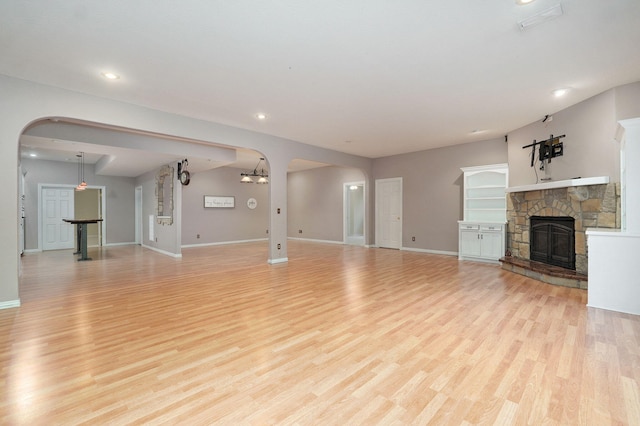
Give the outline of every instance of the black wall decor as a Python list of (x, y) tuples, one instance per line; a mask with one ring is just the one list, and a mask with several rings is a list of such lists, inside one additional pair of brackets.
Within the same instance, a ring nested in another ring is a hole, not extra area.
[(523, 149), (532, 147), (531, 162), (531, 167), (533, 167), (535, 162), (536, 148), (537, 146), (539, 159), (542, 162), (546, 160), (550, 162), (552, 157), (553, 158), (563, 155), (563, 143), (559, 140), (567, 135), (556, 136), (550, 135), (549, 139), (542, 141), (538, 141), (534, 140), (532, 144), (524, 146)]

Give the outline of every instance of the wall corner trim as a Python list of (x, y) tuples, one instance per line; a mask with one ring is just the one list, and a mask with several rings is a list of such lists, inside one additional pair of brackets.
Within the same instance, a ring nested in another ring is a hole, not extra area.
[(4, 301), (6, 302), (0, 302), (0, 309), (4, 309), (20, 307), (21, 305), (20, 299), (16, 299), (18, 300)]

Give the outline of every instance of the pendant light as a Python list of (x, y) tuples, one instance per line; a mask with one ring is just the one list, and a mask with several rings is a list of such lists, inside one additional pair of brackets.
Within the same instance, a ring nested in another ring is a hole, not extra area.
[[(240, 183), (248, 183), (267, 184), (269, 183), (268, 178), (268, 172), (264, 170), (264, 165), (261, 169), (260, 165), (265, 159), (261, 157), (258, 163), (252, 172), (245, 172), (241, 173), (242, 177)], [(254, 182), (253, 178), (258, 178), (257, 182)]]
[(84, 152), (79, 152), (81, 153), (75, 155), (78, 159), (78, 179), (79, 183), (77, 187), (74, 189), (77, 191), (82, 191), (86, 189), (87, 185), (87, 184), (84, 177)]

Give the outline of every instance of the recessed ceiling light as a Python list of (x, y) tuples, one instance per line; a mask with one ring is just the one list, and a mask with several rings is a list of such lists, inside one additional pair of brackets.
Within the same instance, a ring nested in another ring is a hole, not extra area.
[(32, 157), (37, 157), (37, 154), (35, 153), (30, 153), (29, 156)]
[(557, 98), (561, 97), (565, 95), (569, 92), (570, 89), (568, 88), (559, 88), (552, 91), (552, 95)]
[(536, 0), (516, 0), (515, 3), (519, 5), (524, 5), (529, 4), (535, 1)]
[(258, 113), (254, 116), (259, 120), (266, 120), (267, 116), (266, 114), (262, 113)]
[(105, 78), (111, 80), (116, 80), (120, 78), (120, 76), (112, 72), (102, 72), (101, 75)]

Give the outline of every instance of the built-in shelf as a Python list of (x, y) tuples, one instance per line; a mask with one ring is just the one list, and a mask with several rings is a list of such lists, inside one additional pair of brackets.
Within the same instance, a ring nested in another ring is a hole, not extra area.
[(549, 181), (536, 184), (511, 187), (506, 188), (505, 192), (509, 193), (516, 192), (523, 192), (559, 188), (572, 187), (590, 185), (609, 184), (609, 176), (599, 176), (601, 177), (580, 178), (557, 181)]
[(464, 220), (459, 222), (459, 260), (474, 260), (496, 262), (504, 255), (506, 228), (506, 195), (505, 191), (508, 181), (508, 164), (496, 164), (494, 165), (468, 167), (462, 168), (464, 187), (463, 200)]

